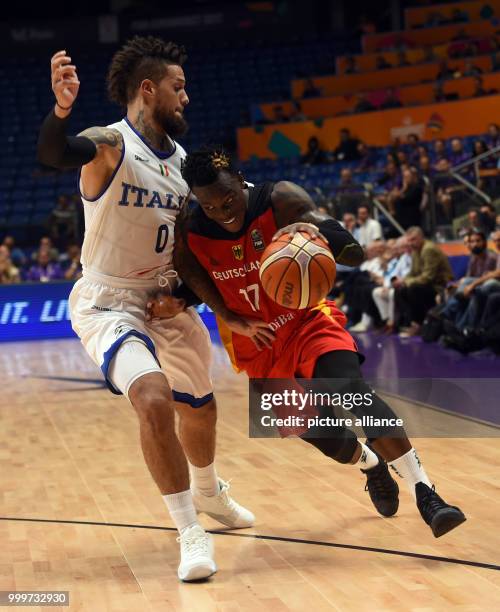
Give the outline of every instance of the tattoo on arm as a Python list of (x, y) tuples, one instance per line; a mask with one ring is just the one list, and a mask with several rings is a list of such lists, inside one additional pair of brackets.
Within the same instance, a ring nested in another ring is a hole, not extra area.
[(123, 135), (117, 130), (112, 128), (102, 127), (91, 127), (78, 134), (78, 136), (84, 136), (93, 141), (97, 145), (106, 145), (113, 148), (117, 148), (121, 152), (123, 148)]
[(187, 239), (187, 233), (186, 229), (187, 221), (187, 215), (185, 214), (177, 218), (174, 233), (175, 237), (174, 250), (174, 267), (185, 284), (206, 304), (218, 315), (224, 318), (228, 312), (227, 308), (222, 297), (207, 271), (200, 263), (189, 247)]

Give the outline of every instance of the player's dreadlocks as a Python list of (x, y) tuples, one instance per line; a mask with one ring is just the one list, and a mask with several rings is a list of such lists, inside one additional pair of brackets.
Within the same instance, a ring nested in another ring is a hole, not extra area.
[(212, 184), (217, 180), (218, 174), (222, 169), (232, 174), (236, 174), (238, 172), (234, 166), (230, 157), (219, 147), (202, 147), (202, 148), (189, 154), (185, 159), (182, 165), (182, 175), (191, 190), (195, 186), (204, 186)]
[(110, 100), (115, 102), (124, 107), (134, 99), (141, 81), (148, 78), (155, 82), (159, 82), (165, 76), (165, 64), (182, 66), (187, 58), (185, 48), (152, 36), (142, 37), (136, 36), (130, 40), (113, 56), (107, 76), (107, 87)]

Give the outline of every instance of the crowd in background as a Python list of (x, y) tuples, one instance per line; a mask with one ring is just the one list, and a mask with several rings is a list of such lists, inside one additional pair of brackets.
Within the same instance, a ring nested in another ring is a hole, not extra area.
[[(347, 129), (340, 130), (340, 144), (332, 151), (325, 150), (315, 136), (310, 138), (306, 152), (301, 159), (302, 164), (310, 166), (341, 162), (353, 162), (340, 170), (340, 179), (333, 185), (329, 211), (339, 218), (347, 207), (352, 209), (370, 189), (404, 230), (413, 225), (422, 225), (424, 216), (429, 213), (431, 196), (434, 200), (437, 224), (455, 224), (455, 237), (460, 237), (471, 227), (478, 227), (488, 234), (500, 227), (500, 218), (494, 205), (483, 200), (472, 206), (463, 184), (449, 174), (450, 170), (500, 146), (500, 130), (497, 124), (492, 123), (488, 127), (486, 134), (474, 140), (470, 150), (466, 150), (460, 138), (453, 138), (448, 145), (442, 138), (429, 142), (421, 142), (416, 134), (408, 134), (406, 142), (396, 141), (386, 155), (384, 169), (380, 171), (380, 155), (358, 139), (353, 137)], [(493, 198), (499, 195), (499, 184), (497, 174), (499, 159), (498, 153), (483, 158), (460, 171), (460, 176)], [(368, 185), (358, 177), (368, 172), (377, 177), (372, 185)], [(393, 232), (392, 228), (388, 226), (387, 232)]]
[(459, 278), (454, 277), (448, 258), (438, 245), (427, 239), (420, 227), (414, 226), (407, 229), (404, 235), (396, 239), (383, 240), (382, 226), (371, 217), (368, 205), (358, 207), (357, 215), (345, 213), (342, 223), (358, 240), (365, 249), (366, 259), (356, 270), (339, 268), (336, 285), (332, 294), (348, 317), (348, 326), (353, 333), (362, 333), (373, 330), (386, 334), (397, 333), (402, 337), (421, 335), (428, 341), (441, 340), (447, 346), (466, 352), (489, 347), (500, 353), (500, 230), (493, 231), (490, 240), (495, 250), (489, 250), (486, 234), (480, 229), (472, 227), (462, 238), (470, 256), (465, 274)]

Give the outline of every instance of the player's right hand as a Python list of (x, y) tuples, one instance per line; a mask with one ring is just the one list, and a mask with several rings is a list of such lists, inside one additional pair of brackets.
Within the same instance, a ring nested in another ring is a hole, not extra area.
[(68, 109), (72, 107), (77, 97), (80, 83), (76, 71), (76, 66), (71, 64), (71, 57), (68, 56), (65, 50), (61, 50), (54, 54), (51, 60), (51, 78), (52, 88), (58, 105), (58, 109)]
[(271, 347), (275, 339), (275, 334), (272, 332), (267, 323), (261, 320), (253, 319), (239, 316), (231, 313), (231, 314), (225, 317), (224, 321), (230, 330), (235, 333), (251, 338), (255, 345), (260, 350)]

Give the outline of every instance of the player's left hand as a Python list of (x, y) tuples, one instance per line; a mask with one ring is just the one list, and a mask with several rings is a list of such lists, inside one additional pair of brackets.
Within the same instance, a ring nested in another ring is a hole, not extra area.
[(297, 232), (303, 232), (309, 235), (313, 239), (318, 237), (327, 242), (327, 240), (320, 232), (317, 226), (313, 224), (304, 222), (297, 222), (284, 227), (278, 230), (275, 234), (272, 239), (273, 242), (283, 235), (288, 234), (290, 238), (293, 238)]
[(150, 321), (153, 319), (167, 319), (172, 318), (184, 311), (186, 306), (185, 300), (168, 295), (159, 294), (149, 300), (146, 306), (146, 320)]

